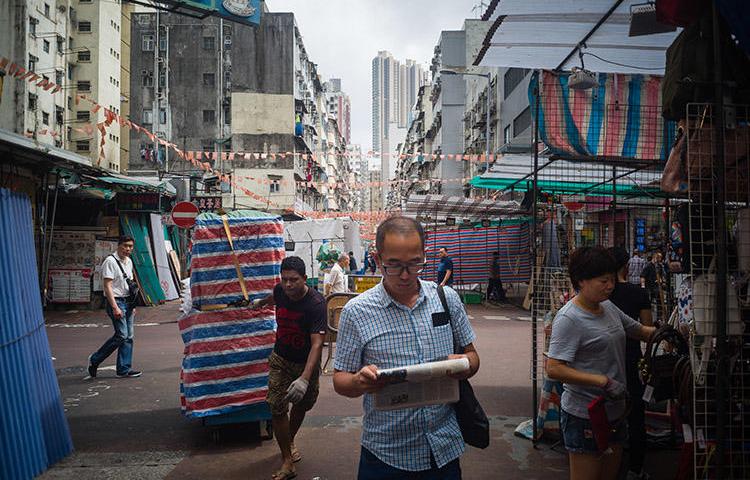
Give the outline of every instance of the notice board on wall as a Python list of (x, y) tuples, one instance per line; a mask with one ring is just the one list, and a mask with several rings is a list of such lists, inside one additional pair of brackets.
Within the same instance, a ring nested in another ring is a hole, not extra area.
[(68, 269), (60, 268), (58, 269), (50, 269), (48, 276), (48, 293), (49, 301), (53, 303), (88, 303), (91, 299), (91, 281), (92, 269), (86, 269), (74, 268)]

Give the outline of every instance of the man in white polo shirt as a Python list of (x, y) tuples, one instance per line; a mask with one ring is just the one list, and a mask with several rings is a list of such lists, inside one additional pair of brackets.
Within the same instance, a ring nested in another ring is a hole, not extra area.
[(345, 272), (349, 265), (349, 256), (342, 252), (339, 256), (337, 261), (331, 269), (329, 280), (324, 289), (326, 295), (338, 293), (346, 293), (348, 290), (346, 279)]
[(133, 263), (130, 256), (134, 246), (134, 239), (128, 236), (124, 236), (119, 239), (116, 252), (106, 257), (102, 264), (102, 271), (103, 289), (106, 302), (106, 311), (112, 321), (114, 329), (114, 335), (105, 342), (96, 352), (89, 356), (88, 374), (93, 378), (97, 376), (97, 367), (117, 349), (116, 375), (121, 378), (131, 378), (141, 376), (142, 372), (131, 369), (134, 329), (135, 299), (131, 298), (130, 292), (126, 278), (133, 281)]

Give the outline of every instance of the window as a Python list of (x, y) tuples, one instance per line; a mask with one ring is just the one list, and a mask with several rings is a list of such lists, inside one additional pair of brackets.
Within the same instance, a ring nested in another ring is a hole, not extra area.
[(77, 54), (78, 61), (83, 62), (90, 62), (91, 60), (91, 54), (90, 50), (86, 50), (84, 51), (79, 51)]
[(68, 96), (67, 106), (68, 110), (72, 110), (73, 102), (72, 96)]
[(42, 121), (44, 125), (49, 125), (49, 113), (47, 112), (42, 112)]
[(64, 81), (64, 74), (63, 70), (56, 70), (55, 75), (55, 83), (61, 87)]
[(231, 125), (231, 106), (224, 106), (224, 121), (225, 125)]
[(513, 91), (521, 82), (528, 72), (529, 71), (525, 69), (515, 68), (510, 68), (505, 72), (504, 79), (504, 98), (508, 98)]
[(79, 0), (79, 3), (92, 3), (92, 0)]
[(531, 122), (530, 107), (526, 107), (523, 112), (516, 117), (513, 122), (513, 131), (516, 137), (518, 136), (531, 126)]
[(62, 55), (64, 53), (65, 47), (65, 41), (64, 37), (60, 36), (57, 36), (56, 41), (56, 46), (58, 55)]
[(76, 150), (80, 152), (86, 152), (90, 151), (90, 140), (77, 140), (76, 143)]
[(91, 23), (90, 21), (82, 21), (78, 23), (78, 31), (81, 32), (90, 33), (92, 28)]
[(270, 182), (269, 187), (269, 193), (273, 194), (274, 193), (279, 193), (280, 191), (280, 179), (278, 176), (274, 175), (268, 175), (269, 180)]
[(43, 40), (43, 50), (45, 53), (49, 53), (50, 49), (50, 42), (47, 40)]
[(153, 122), (153, 117), (152, 110), (144, 110), (143, 113), (143, 123), (146, 124), (152, 124)]
[(72, 64), (68, 64), (67, 72), (69, 81), (70, 80), (72, 80), (73, 76), (73, 66)]
[(203, 49), (208, 50), (215, 50), (215, 37), (211, 36), (204, 36), (203, 38), (202, 36), (203, 43), (202, 41)]
[(153, 78), (153, 72), (149, 71), (147, 71), (147, 72), (143, 74), (142, 81), (143, 86), (148, 87), (153, 87), (154, 83)]
[(153, 51), (154, 49), (154, 35), (150, 34), (146, 34), (142, 36), (142, 51)]
[(166, 36), (162, 36), (159, 40), (159, 47), (160, 51), (166, 51), (167, 49), (167, 38)]
[(44, 5), (44, 13), (45, 17), (49, 18), (50, 16), (50, 5), (46, 3)]
[(160, 124), (166, 124), (167, 122), (167, 112), (165, 108), (160, 108), (159, 113), (159, 120)]
[(215, 121), (215, 110), (203, 110), (203, 122), (206, 123), (214, 123)]
[(37, 31), (36, 30), (38, 22), (38, 21), (39, 20), (32, 16), (30, 16), (29, 19), (29, 30), (30, 34), (35, 35), (36, 35)]
[(28, 70), (33, 71), (36, 69), (37, 62), (39, 61), (38, 57), (35, 56), (31, 54), (29, 54), (28, 65)]
[(504, 128), (503, 137), (503, 143), (506, 144), (510, 144), (512, 139), (511, 131), (511, 127), (512, 126), (508, 125)]
[(56, 123), (60, 125), (64, 123), (64, 108), (56, 105), (55, 108), (55, 117)]
[(161, 88), (165, 88), (166, 86), (166, 74), (165, 72), (161, 72), (159, 75), (159, 87)]
[(77, 121), (89, 122), (90, 118), (90, 112), (86, 110), (81, 110), (77, 111), (76, 116)]
[(203, 73), (203, 85), (206, 86), (211, 86), (211, 87), (215, 86), (215, 74), (213, 73)]
[(84, 81), (86, 80), (82, 81), (78, 81), (77, 84), (77, 89), (80, 91), (85, 91), (87, 92), (91, 90), (91, 86), (90, 81)]

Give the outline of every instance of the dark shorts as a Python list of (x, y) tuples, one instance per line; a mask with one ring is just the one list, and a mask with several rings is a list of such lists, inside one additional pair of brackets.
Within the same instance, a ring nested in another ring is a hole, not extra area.
[[(561, 410), (561, 427), (565, 448), (572, 453), (600, 454), (593, 435), (590, 420), (578, 417)], [(610, 434), (609, 443), (611, 445), (622, 444), (627, 440), (628, 436), (627, 422), (623, 419), (614, 425)]]
[(399, 469), (389, 465), (382, 461), (367, 449), (361, 446), (361, 452), (358, 475), (358, 480), (461, 480), (461, 474), (460, 463), (458, 458), (441, 467), (438, 467), (431, 455), (431, 469), (423, 471), (408, 471)]
[[(301, 376), (305, 368), (305, 364), (292, 362), (287, 360), (273, 352), (269, 358), (269, 374), (267, 402), (273, 415), (280, 415), (288, 413), (289, 407), (289, 402), (284, 401), (289, 385), (295, 380)], [(296, 404), (297, 406), (305, 411), (309, 411), (315, 405), (319, 391), (319, 383), (320, 367), (318, 366), (310, 379), (306, 393), (300, 402)]]

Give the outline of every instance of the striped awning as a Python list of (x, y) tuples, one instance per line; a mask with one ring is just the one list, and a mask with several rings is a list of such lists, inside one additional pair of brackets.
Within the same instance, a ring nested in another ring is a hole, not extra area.
[(457, 196), (435, 195), (410, 195), (407, 200), (403, 215), (415, 218), (428, 216), (434, 221), (443, 221), (448, 217), (453, 217), (459, 219), (468, 219), (472, 221), (478, 221), (484, 219), (522, 215), (520, 203), (513, 201), (500, 201), (489, 199), (466, 198)]

